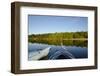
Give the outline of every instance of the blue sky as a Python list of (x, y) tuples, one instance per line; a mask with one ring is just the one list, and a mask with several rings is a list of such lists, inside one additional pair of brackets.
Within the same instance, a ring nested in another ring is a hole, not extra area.
[(39, 34), (48, 33), (63, 32), (76, 32), (79, 31), (77, 32), (82, 31), (88, 31), (88, 18), (86, 17), (82, 17), (68, 16), (50, 16), (36, 15), (29, 15), (28, 18), (28, 29), (29, 27), (28, 31), (29, 33), (27, 34)]

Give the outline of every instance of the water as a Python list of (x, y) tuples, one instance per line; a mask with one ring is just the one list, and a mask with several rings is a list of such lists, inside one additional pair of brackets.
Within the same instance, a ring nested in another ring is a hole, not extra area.
[[(88, 54), (87, 41), (66, 41), (68, 42), (64, 41), (62, 46), (59, 42), (58, 45), (56, 41), (56, 44), (52, 43), (53, 42), (49, 43), (45, 43), (47, 42), (43, 43), (37, 42), (39, 43), (35, 42), (34, 43), (32, 42), (33, 43), (29, 42), (28, 45), (28, 60), (35, 60), (34, 59), (34, 57), (37, 57), (38, 58), (38, 56), (40, 53), (39, 54), (40, 51), (45, 49), (46, 48), (50, 47), (49, 52), (47, 55), (47, 56), (42, 57), (38, 59), (36, 60), (50, 60), (65, 59), (73, 59), (73, 58), (77, 59), (81, 59), (88, 58)], [(33, 56), (33, 59), (32, 58)]]

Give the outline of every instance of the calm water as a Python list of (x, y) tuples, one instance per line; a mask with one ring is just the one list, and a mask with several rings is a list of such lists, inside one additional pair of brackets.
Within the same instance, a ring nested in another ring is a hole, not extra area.
[[(47, 56), (42, 57), (39, 59), (37, 60), (53, 60), (57, 59), (55, 60), (60, 59), (71, 59), (75, 58), (78, 59), (83, 58), (87, 58), (88, 56), (88, 54), (87, 41), (69, 41), (65, 42), (64, 40), (63, 45), (60, 43), (57, 44), (57, 41), (55, 45), (52, 41), (50, 43), (44, 42), (46, 43), (38, 42), (40, 43), (35, 42), (33, 43), (29, 42), (28, 45), (28, 60), (35, 60), (31, 58), (34, 57), (36, 57), (40, 54), (39, 52), (44, 49), (50, 47), (49, 52)], [(36, 54), (37, 56), (35, 56)]]

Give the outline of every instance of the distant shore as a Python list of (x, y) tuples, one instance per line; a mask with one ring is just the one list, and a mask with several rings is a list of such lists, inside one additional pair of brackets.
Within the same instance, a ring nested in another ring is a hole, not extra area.
[(76, 41), (74, 40), (79, 41), (87, 41), (88, 39), (88, 32), (86, 32), (88, 31), (84, 32), (80, 31), (82, 32), (61, 32), (51, 33), (37, 34), (33, 34), (28, 36), (28, 41), (31, 42), (47, 42), (45, 41), (49, 42), (53, 42), (56, 41), (54, 42), (58, 41), (59, 42), (66, 41), (70, 40), (68, 41)]

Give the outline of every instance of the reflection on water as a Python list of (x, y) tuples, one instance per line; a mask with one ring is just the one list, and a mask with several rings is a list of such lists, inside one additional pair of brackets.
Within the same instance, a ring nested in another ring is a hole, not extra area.
[(68, 46), (76, 46), (87, 47), (87, 40), (62, 40), (64, 41), (56, 40), (41, 40), (39, 41), (40, 40), (32, 42), (30, 43), (40, 43), (52, 45), (61, 45), (61, 43), (62, 41), (63, 45)]
[[(74, 59), (87, 58), (88, 56), (88, 50), (87, 45), (88, 41), (86, 40), (64, 40), (62, 41), (63, 45), (61, 45), (61, 41), (54, 41), (50, 40), (52, 41), (41, 41), (35, 42), (37, 41), (31, 42), (29, 42), (28, 47), (28, 60), (53, 60), (57, 59), (55, 60), (60, 59), (71, 59), (76, 58)], [(46, 54), (43, 54), (44, 53)]]

